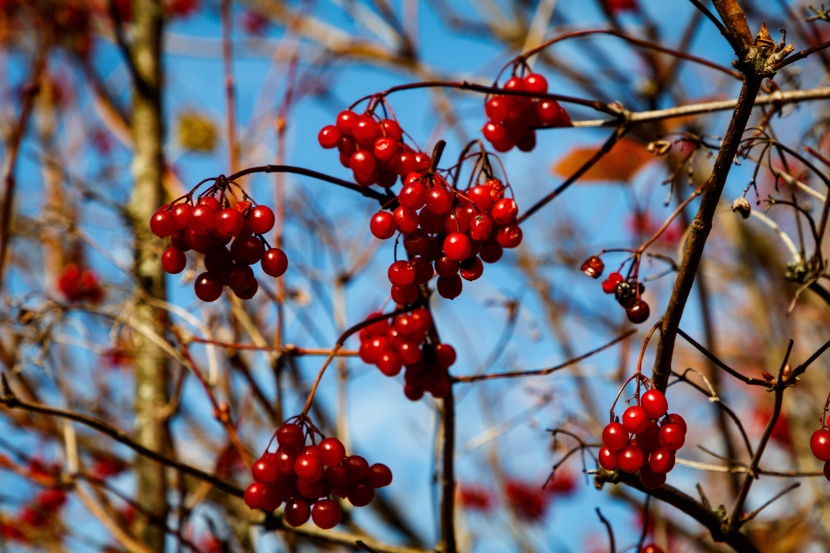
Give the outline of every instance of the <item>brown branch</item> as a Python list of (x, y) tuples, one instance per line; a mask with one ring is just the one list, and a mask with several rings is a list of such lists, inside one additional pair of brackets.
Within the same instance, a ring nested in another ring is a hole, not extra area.
[(770, 383), (763, 379), (759, 379), (745, 376), (731, 368), (682, 330), (678, 328), (677, 332), (682, 337), (716, 365), (729, 374), (748, 385), (769, 387)]
[(654, 383), (659, 390), (664, 391), (670, 374), (673, 352), (680, 321), (699, 267), (708, 235), (712, 227), (712, 222), (729, 172), (751, 114), (755, 98), (760, 88), (762, 79), (753, 74), (745, 80), (722, 146), (718, 154), (713, 171), (707, 181), (697, 214), (691, 224), (683, 257), (667, 308), (662, 320), (661, 334), (656, 353), (654, 372)]

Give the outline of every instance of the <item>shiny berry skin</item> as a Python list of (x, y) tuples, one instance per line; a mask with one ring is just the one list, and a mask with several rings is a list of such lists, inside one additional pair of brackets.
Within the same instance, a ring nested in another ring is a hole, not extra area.
[(150, 229), (152, 233), (161, 238), (167, 237), (173, 234), (177, 229), (176, 218), (172, 210), (168, 210), (167, 208), (162, 208), (151, 217), (150, 224)]
[(646, 451), (652, 451), (660, 447), (659, 438), (659, 432), (660, 428), (655, 422), (650, 422), (647, 428), (642, 432), (637, 435), (637, 442), (640, 447)]
[(388, 279), (393, 285), (401, 287), (413, 284), (415, 279), (415, 271), (411, 264), (407, 261), (399, 260), (391, 264), (387, 272)]
[(499, 228), (499, 229), (496, 235), (496, 240), (502, 247), (510, 249), (518, 247), (523, 239), (523, 232), (517, 224), (512, 224), (505, 227)]
[(180, 250), (173, 247), (168, 247), (163, 253), (161, 259), (162, 267), (164, 271), (170, 274), (177, 274), (182, 272), (186, 266), (186, 255)]
[(398, 206), (393, 213), (393, 217), (399, 231), (405, 234), (409, 233), (417, 229), (419, 225), (418, 213), (414, 210)]
[(466, 259), (470, 255), (471, 249), (470, 239), (464, 234), (458, 232), (454, 232), (447, 235), (443, 243), (443, 248), (446, 255), (449, 259), (460, 262)]
[(284, 498), (282, 489), (274, 484), (266, 484), (261, 487), (259, 500), (260, 504), (260, 508), (268, 511), (272, 511), (278, 508), (285, 498)]
[(283, 515), (286, 523), (294, 527), (300, 526), (309, 520), (311, 512), (308, 502), (302, 498), (296, 497), (286, 503)]
[(223, 237), (229, 237), (234, 236), (241, 231), (245, 221), (241, 214), (233, 208), (225, 208), (216, 213), (214, 224), (214, 232)]
[(270, 276), (275, 277), (279, 277), (286, 273), (288, 265), (288, 260), (286, 255), (280, 248), (272, 248), (264, 252), (261, 261), (261, 266), (264, 272)]
[(476, 280), (482, 276), (483, 272), (483, 265), (481, 260), (476, 256), (472, 256), (462, 261), (460, 269), (460, 274), (463, 279), (470, 281)]
[(457, 359), (457, 354), (454, 348), (450, 344), (442, 343), (435, 346), (436, 360), (439, 366), (446, 369), (453, 365)]
[(620, 450), (628, 444), (629, 438), (629, 433), (622, 424), (615, 422), (611, 422), (603, 429), (602, 436), (603, 445), (611, 451), (615, 452)]
[(325, 149), (332, 149), (336, 147), (339, 140), (340, 140), (341, 134), (337, 127), (334, 125), (326, 125), (318, 132), (318, 143)]
[(173, 211), (172, 209), (176, 222), (176, 230), (182, 230), (186, 228), (188, 224), (188, 219), (191, 212), (194, 206), (184, 203), (186, 204), (178, 204), (174, 206)]
[(830, 461), (830, 429), (822, 428), (815, 431), (812, 435), (810, 441), (810, 447), (813, 454), (819, 461)]
[(633, 434), (638, 434), (648, 428), (649, 424), (648, 418), (644, 410), (639, 406), (630, 406), (624, 411), (622, 418), (622, 423), (627, 431)]
[(675, 464), (676, 459), (675, 457), (675, 453), (665, 448), (658, 448), (652, 452), (648, 463), (653, 471), (661, 473), (667, 473), (671, 471)]
[(514, 223), (518, 214), (518, 207), (515, 201), (511, 198), (502, 198), (493, 205), (490, 215), (497, 224), (504, 226), (509, 225)]
[(592, 278), (597, 279), (601, 276), (604, 269), (604, 264), (599, 256), (591, 256), (583, 262), (581, 269), (583, 273)]
[(599, 450), (598, 459), (599, 463), (602, 468), (609, 471), (617, 470), (618, 466), (618, 456), (617, 452), (611, 450), (607, 447), (603, 447)]
[(427, 198), (428, 192), (427, 188), (419, 182), (413, 182), (403, 187), (398, 197), (400, 205), (409, 209), (418, 210), (425, 206)]
[(629, 321), (635, 324), (640, 324), (646, 321), (650, 315), (650, 309), (647, 303), (643, 300), (639, 298), (630, 300), (626, 305), (625, 310)]
[(298, 478), (305, 480), (315, 480), (321, 477), (323, 473), (323, 465), (317, 456), (310, 455), (300, 455), (295, 462), (294, 468)]
[(617, 459), (620, 471), (621, 470), (628, 473), (633, 474), (640, 470), (644, 462), (644, 455), (642, 449), (635, 445), (629, 445), (619, 451)]
[(322, 499), (314, 504), (311, 511), (311, 518), (315, 525), (322, 529), (330, 529), (336, 526), (340, 521), (342, 517), (342, 512), (341, 508), (337, 502), (329, 499)]
[[(660, 444), (668, 450), (675, 451), (679, 450), (685, 444), (685, 434), (680, 426), (675, 424), (669, 424), (661, 427), (659, 436)], [(828, 442), (828, 459), (830, 459), (830, 442)]]
[(380, 463), (376, 463), (371, 466), (367, 477), (367, 483), (374, 488), (378, 488), (385, 487), (391, 484), (393, 477), (391, 470), (385, 465)]
[(469, 230), (470, 238), (481, 242), (485, 241), (489, 237), (493, 227), (492, 219), (487, 214), (479, 214), (481, 215), (476, 215), (471, 218), (469, 226)]
[(219, 201), (216, 197), (212, 196), (206, 196), (199, 199), (198, 205), (205, 206), (215, 211), (219, 211), (221, 206)]
[(239, 299), (246, 300), (252, 299), (256, 294), (259, 288), (258, 281), (254, 278), (249, 286), (243, 289), (231, 289), (234, 293)]
[(348, 477), (350, 482), (358, 481), (368, 475), (370, 467), (366, 459), (358, 455), (350, 455), (344, 460), (343, 465), (346, 469)]
[(357, 482), (350, 485), (348, 489), (348, 499), (351, 504), (356, 507), (360, 507), (368, 505), (374, 499), (375, 491), (373, 487), (367, 483), (361, 482)]
[(399, 305), (408, 305), (415, 302), (418, 297), (418, 287), (413, 284), (402, 286), (392, 285), (390, 293), (393, 301)]
[(376, 159), (382, 163), (387, 163), (400, 153), (398, 142), (394, 139), (387, 137), (381, 137), (374, 142), (372, 150)]
[(231, 255), (236, 262), (245, 265), (251, 265), (260, 262), (265, 251), (263, 243), (260, 239), (252, 235), (240, 236), (235, 239), (231, 245), (230, 250)]
[(275, 213), (267, 206), (263, 205), (259, 205), (253, 208), (252, 208), (248, 216), (248, 224), (251, 231), (256, 234), (264, 234), (270, 231), (273, 227), (275, 223)]
[(370, 231), (377, 239), (386, 239), (391, 238), (395, 234), (397, 230), (394, 218), (389, 212), (382, 211), (374, 214), (370, 222)]
[(508, 98), (504, 96), (495, 96), (489, 99), (485, 105), (485, 113), (487, 117), (496, 122), (501, 122), (505, 120), (510, 113), (510, 103)]
[(322, 440), (319, 445), (319, 457), (321, 462), (328, 467), (337, 465), (345, 459), (345, 448), (341, 441), (336, 438), (330, 437)]
[(376, 365), (383, 374), (390, 377), (398, 375), (404, 366), (398, 354), (393, 351), (386, 351), (381, 354), (376, 363)]
[(216, 212), (217, 211), (210, 206), (200, 204), (193, 208), (188, 218), (188, 227), (198, 233), (205, 233), (209, 232), (214, 228)]
[(621, 274), (617, 272), (614, 272), (609, 274), (607, 278), (602, 282), (602, 288), (603, 292), (607, 294), (611, 294), (615, 293), (618, 284), (624, 280)]
[(535, 73), (530, 73), (524, 77), (524, 87), (526, 91), (541, 94), (545, 94), (548, 89), (548, 83), (546, 79), (543, 75)]
[(649, 545), (645, 545), (641, 550), (640, 553), (664, 553), (664, 550), (655, 544), (647, 544)]
[(194, 289), (197, 297), (204, 302), (211, 302), (215, 301), (221, 296), (223, 287), (220, 277), (212, 273), (207, 272), (199, 274), (194, 283)]
[(260, 495), (263, 485), (256, 482), (249, 484), (245, 491), (243, 498), (247, 506), (251, 509), (257, 509), (261, 508)]
[(481, 249), (478, 256), (486, 263), (494, 263), (501, 259), (503, 255), (503, 247), (497, 242), (488, 240), (481, 244)]
[(448, 213), (452, 207), (453, 197), (447, 190), (439, 186), (433, 186), (428, 193), (426, 201), (426, 209), (435, 214), (439, 215)]
[(354, 124), (355, 124), (359, 116), (355, 113), (349, 110), (344, 110), (339, 113), (336, 120), (336, 127), (340, 132), (341, 134), (351, 136)]
[(285, 423), (277, 431), (277, 441), (281, 449), (289, 453), (295, 453), (299, 451), (305, 439), (302, 427), (296, 424), (290, 423)]
[(647, 463), (641, 467), (639, 474), (639, 479), (644, 488), (651, 489), (656, 489), (662, 486), (666, 481), (666, 473), (657, 472), (651, 469)]
[(277, 457), (275, 454), (265, 452), (253, 465), (251, 471), (252, 476), (255, 481), (261, 484), (268, 484), (275, 481), (279, 476), (279, 471), (277, 463)]
[(358, 118), (352, 128), (352, 134), (356, 141), (360, 146), (368, 149), (372, 149), (376, 140), (381, 134), (381, 126), (370, 115), (363, 115)]
[(463, 288), (463, 284), (460, 276), (456, 275), (451, 276), (439, 276), (436, 283), (436, 289), (441, 297), (452, 300), (460, 295)]
[(661, 423), (661, 427), (671, 423), (676, 424), (681, 427), (684, 436), (687, 432), (687, 425), (684, 418), (680, 415), (675, 413), (671, 413), (666, 416)]
[(640, 405), (643, 409), (648, 417), (652, 419), (658, 419), (664, 415), (665, 415), (668, 409), (668, 403), (663, 393), (656, 389), (652, 389), (645, 392), (640, 399)]

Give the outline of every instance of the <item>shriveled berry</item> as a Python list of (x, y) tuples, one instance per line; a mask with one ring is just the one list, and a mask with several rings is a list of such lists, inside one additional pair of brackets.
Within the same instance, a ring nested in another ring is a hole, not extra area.
[(581, 268), (582, 272), (592, 278), (596, 279), (600, 277), (604, 269), (604, 264), (600, 257), (596, 256), (591, 256), (583, 262)]
[(603, 292), (607, 294), (611, 294), (615, 293), (618, 285), (624, 280), (621, 274), (617, 272), (611, 272), (607, 277), (602, 283), (602, 288)]

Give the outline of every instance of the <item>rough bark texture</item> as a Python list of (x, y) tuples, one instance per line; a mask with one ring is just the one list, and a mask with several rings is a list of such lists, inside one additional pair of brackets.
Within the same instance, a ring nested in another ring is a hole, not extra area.
[[(159, 334), (164, 334), (163, 315), (140, 299), (150, 297), (165, 298), (164, 274), (159, 261), (158, 241), (149, 233), (148, 222), (153, 213), (163, 202), (163, 131), (161, 101), (161, 57), (162, 9), (159, 0), (133, 0), (134, 40), (132, 51), (132, 62), (135, 68), (132, 125), (134, 144), (133, 174), (135, 182), (129, 208), (133, 221), (135, 241), (134, 247), (137, 303), (133, 313), (135, 323), (152, 328)], [(136, 440), (142, 445), (157, 452), (163, 450), (166, 442), (167, 426), (162, 414), (167, 400), (167, 372), (163, 353), (144, 337), (136, 336), (138, 354), (135, 363), (135, 420)], [(139, 455), (136, 459), (137, 501), (151, 516), (150, 520), (138, 517), (134, 532), (153, 551), (164, 551), (164, 527), (168, 512), (166, 475), (163, 465)]]

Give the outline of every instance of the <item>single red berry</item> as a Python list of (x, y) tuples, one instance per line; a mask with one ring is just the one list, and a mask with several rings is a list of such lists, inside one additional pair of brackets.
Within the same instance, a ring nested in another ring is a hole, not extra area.
[(279, 476), (279, 471), (277, 463), (277, 457), (275, 454), (266, 452), (256, 461), (254, 463), (251, 470), (251, 474), (255, 481), (261, 484), (268, 484), (275, 481)]
[(342, 135), (346, 135), (351, 136), (353, 127), (359, 116), (355, 113), (349, 110), (344, 110), (339, 113), (336, 120), (336, 126)]
[(167, 237), (173, 234), (177, 229), (177, 225), (176, 218), (172, 210), (169, 210), (165, 207), (155, 212), (150, 221), (150, 229), (152, 233), (161, 238)]
[(288, 265), (288, 260), (286, 255), (280, 248), (272, 248), (264, 252), (261, 261), (261, 266), (264, 272), (270, 276), (275, 277), (279, 277), (286, 273)]
[(216, 213), (214, 225), (214, 232), (224, 237), (229, 237), (237, 235), (241, 231), (245, 221), (241, 214), (233, 208), (225, 208)]
[(545, 95), (548, 89), (548, 83), (546, 79), (543, 75), (536, 73), (530, 73), (524, 77), (524, 87), (527, 91)]
[(234, 293), (239, 299), (246, 300), (252, 299), (256, 294), (259, 288), (258, 281), (254, 278), (250, 285), (243, 289), (231, 289)]
[(515, 222), (518, 214), (518, 207), (515, 201), (511, 198), (502, 198), (493, 205), (490, 215), (497, 224), (504, 226), (512, 224)]
[(348, 488), (348, 499), (351, 504), (356, 507), (360, 507), (368, 505), (374, 499), (375, 491), (373, 487), (367, 483), (361, 481), (361, 482), (352, 483)]
[(291, 453), (281, 448), (276, 453), (277, 459), (277, 463), (280, 473), (287, 476), (294, 475), (294, 464), (296, 460), (296, 451)]
[(370, 222), (370, 229), (372, 234), (379, 239), (387, 239), (392, 237), (397, 230), (393, 216), (389, 212), (381, 211), (373, 216)]
[(648, 464), (644, 464), (641, 468), (639, 474), (639, 479), (642, 485), (647, 489), (656, 489), (662, 486), (666, 481), (666, 474), (652, 470)]
[(296, 424), (290, 423), (282, 424), (277, 431), (277, 441), (280, 447), (285, 451), (289, 453), (295, 453), (299, 451), (305, 439), (302, 427)]
[(659, 436), (660, 427), (654, 422), (649, 422), (647, 428), (642, 432), (637, 435), (637, 442), (640, 447), (646, 451), (652, 451), (660, 447)]
[(461, 264), (460, 276), (464, 279), (470, 281), (476, 280), (482, 276), (483, 272), (483, 265), (481, 259), (476, 256), (471, 256), (463, 261)]
[(482, 133), (486, 139), (492, 143), (504, 141), (507, 137), (506, 131), (502, 123), (493, 121), (488, 121), (482, 129)]
[(406, 252), (412, 255), (426, 255), (429, 251), (431, 240), (428, 234), (423, 229), (419, 228), (404, 236), (403, 245)]
[(376, 363), (379, 359), (383, 352), (387, 350), (388, 344), (387, 338), (383, 336), (376, 336), (374, 337), (370, 337), (366, 340), (361, 342), (359, 350), (359, 356), (363, 362), (369, 364)]
[(466, 235), (458, 232), (454, 232), (447, 235), (443, 243), (443, 249), (446, 255), (449, 259), (461, 262), (470, 255), (471, 247), (470, 240)]
[(162, 255), (161, 261), (163, 270), (170, 274), (177, 274), (182, 272), (186, 266), (186, 255), (180, 250), (174, 247), (170, 247), (165, 249)]
[(606, 470), (611, 471), (618, 469), (618, 455), (616, 451), (613, 451), (607, 447), (603, 447), (599, 450), (598, 459), (599, 463), (602, 468)]
[(822, 428), (815, 431), (812, 435), (810, 441), (810, 446), (813, 454), (819, 461), (830, 461), (830, 431), (826, 428)]
[(386, 465), (379, 463), (375, 463), (369, 469), (367, 480), (368, 484), (374, 488), (378, 488), (385, 487), (391, 484), (393, 477), (391, 470)]
[(650, 309), (647, 303), (643, 300), (639, 298), (634, 298), (627, 303), (625, 308), (627, 317), (628, 317), (629, 321), (635, 324), (640, 324), (646, 321), (650, 315)]
[(264, 486), (265, 485), (254, 482), (249, 485), (245, 490), (243, 498), (247, 506), (251, 509), (257, 509), (261, 508), (260, 497), (261, 491)]
[(318, 132), (318, 141), (321, 146), (326, 149), (332, 149), (336, 147), (341, 135), (341, 133), (335, 125), (326, 125)]
[(493, 228), (493, 221), (488, 215), (482, 214), (473, 216), (469, 225), (469, 230), (470, 238), (482, 242), (487, 240), (490, 235)]
[(402, 140), (403, 136), (403, 132), (397, 121), (393, 119), (384, 118), (380, 122), (383, 135), (398, 141)]
[(204, 205), (200, 204), (193, 209), (188, 217), (188, 227), (197, 233), (206, 233), (211, 231), (214, 227), (216, 214), (217, 210), (209, 205)]
[(508, 118), (510, 111), (510, 103), (508, 98), (504, 96), (494, 96), (487, 101), (485, 105), (485, 115), (491, 120), (495, 122), (501, 122)]
[(174, 215), (176, 223), (176, 230), (182, 230), (186, 228), (188, 224), (189, 216), (193, 208), (193, 206), (189, 204), (185, 203), (175, 205), (172, 211)]
[(265, 250), (263, 242), (255, 236), (251, 235), (237, 237), (231, 244), (230, 249), (230, 253), (234, 260), (238, 263), (246, 265), (252, 265), (261, 261)]
[(516, 224), (512, 224), (507, 226), (499, 228), (496, 236), (496, 240), (502, 247), (510, 249), (518, 247), (522, 241), (523, 233), (520, 227)]
[(231, 288), (234, 292), (241, 292), (249, 289), (255, 282), (255, 277), (253, 271), (249, 266), (243, 265), (234, 265), (225, 275), (224, 280), (224, 284)]
[(342, 511), (340, 505), (335, 501), (328, 499), (322, 499), (314, 504), (311, 511), (311, 518), (315, 525), (322, 529), (330, 529), (336, 526), (340, 521), (342, 517)]
[(463, 285), (461, 277), (457, 275), (451, 276), (439, 276), (437, 280), (436, 287), (439, 294), (443, 297), (451, 300), (460, 295)]
[(403, 287), (413, 284), (415, 279), (415, 270), (409, 262), (404, 260), (399, 260), (392, 263), (389, 267), (387, 274), (389, 280), (394, 286)]
[(382, 137), (375, 140), (372, 151), (375, 157), (380, 163), (390, 163), (399, 153), (398, 141), (388, 137)]
[(355, 482), (367, 476), (370, 467), (366, 459), (358, 455), (349, 455), (343, 462), (350, 482)]
[(426, 209), (435, 214), (446, 214), (452, 208), (453, 198), (451, 194), (444, 188), (436, 185), (429, 190), (426, 201)]
[(399, 206), (394, 210), (393, 215), (398, 230), (402, 233), (406, 234), (411, 232), (418, 228), (419, 222), (418, 213), (414, 210)]
[(393, 301), (399, 305), (408, 305), (415, 302), (418, 297), (418, 287), (412, 284), (402, 286), (392, 285), (390, 293)]
[(454, 348), (450, 344), (443, 343), (436, 345), (435, 349), (436, 359), (439, 367), (446, 369), (453, 365), (457, 359), (457, 354)]
[(196, 279), (194, 283), (194, 289), (197, 297), (204, 302), (211, 302), (215, 301), (221, 296), (223, 285), (219, 276), (213, 273), (206, 272), (200, 274)]
[(377, 367), (384, 375), (392, 377), (400, 373), (403, 367), (403, 364), (398, 354), (393, 351), (384, 351), (379, 357), (376, 363)]
[(638, 434), (646, 429), (649, 424), (649, 420), (643, 408), (639, 406), (630, 406), (624, 411), (622, 418), (622, 423), (627, 431), (633, 434)]
[(197, 204), (208, 207), (215, 211), (219, 211), (221, 207), (219, 200), (214, 196), (205, 196), (200, 198)]
[(275, 223), (275, 215), (272, 209), (264, 205), (258, 205), (251, 210), (248, 216), (248, 222), (250, 230), (256, 234), (264, 234), (270, 231), (273, 227)]
[(321, 476), (323, 472), (323, 466), (318, 457), (311, 455), (300, 455), (295, 462), (294, 468), (298, 478), (305, 480), (315, 480)]
[(404, 186), (399, 195), (399, 201), (401, 206), (409, 209), (418, 210), (422, 208), (426, 203), (428, 192), (427, 188), (418, 182), (415, 182)]
[(604, 269), (604, 264), (600, 257), (596, 256), (591, 256), (583, 262), (581, 268), (582, 272), (592, 278), (596, 279), (600, 277)]
[(294, 527), (300, 526), (309, 520), (311, 514), (311, 510), (309, 504), (305, 499), (299, 497), (295, 497), (287, 502), (283, 514), (285, 522)]
[(650, 454), (649, 464), (652, 470), (661, 473), (667, 473), (671, 471), (675, 464), (676, 459), (674, 451), (664, 448), (657, 448)]
[(616, 272), (611, 272), (608, 276), (602, 283), (602, 287), (603, 291), (607, 294), (613, 294), (616, 290), (619, 283), (623, 282), (624, 279), (620, 273)]
[(322, 440), (318, 446), (320, 459), (324, 465), (329, 466), (339, 465), (345, 458), (345, 448), (341, 441), (336, 438), (329, 437)]
[(644, 455), (642, 449), (636, 445), (629, 445), (620, 450), (618, 457), (618, 463), (620, 470), (628, 473), (633, 474), (640, 470), (644, 462)]
[(435, 273), (431, 262), (429, 259), (419, 256), (411, 258), (410, 262), (415, 270), (415, 284), (418, 285), (425, 284), (431, 280)]
[(496, 241), (487, 240), (481, 244), (481, 248), (479, 255), (482, 260), (487, 263), (494, 263), (500, 260), (503, 255), (503, 247)]
[(656, 389), (652, 389), (645, 392), (640, 399), (640, 405), (644, 410), (649, 418), (653, 419), (657, 419), (665, 415), (668, 409), (668, 403), (663, 393)]
[[(685, 444), (685, 434), (680, 426), (675, 424), (667, 424), (660, 429), (659, 440), (662, 446), (672, 451), (677, 451)], [(830, 459), (830, 441), (827, 445), (828, 449), (828, 459)]]
[(360, 146), (367, 149), (372, 149), (376, 140), (381, 134), (381, 128), (378, 122), (370, 115), (361, 115), (356, 121), (352, 128), (352, 135)]
[(615, 422), (611, 422), (603, 428), (602, 437), (602, 441), (604, 446), (611, 451), (615, 452), (620, 450), (628, 444), (630, 438), (629, 433), (622, 424)]

